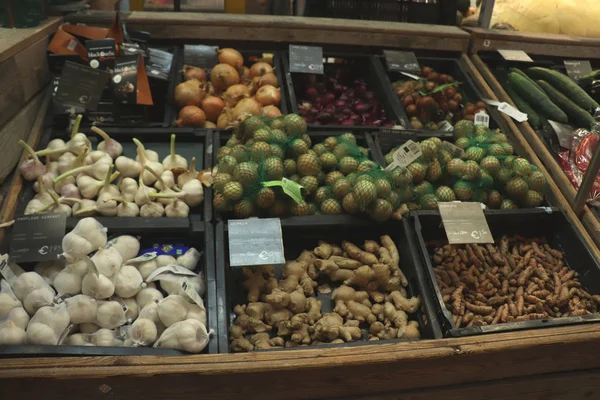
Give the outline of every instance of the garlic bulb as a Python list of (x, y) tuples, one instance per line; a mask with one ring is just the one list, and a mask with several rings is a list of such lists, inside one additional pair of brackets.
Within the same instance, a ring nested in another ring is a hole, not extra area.
[(75, 295), (81, 293), (81, 287), (83, 278), (88, 272), (88, 262), (85, 260), (80, 260), (74, 263), (68, 264), (55, 278), (53, 284), (55, 288), (60, 295)]
[(41, 307), (46, 306), (52, 305), (54, 300), (55, 292), (50, 286), (46, 286), (32, 291), (26, 296), (23, 302), (23, 306), (29, 315), (34, 315)]
[[(78, 216), (85, 217), (89, 217), (93, 216), (97, 214), (95, 207), (96, 203), (94, 200), (87, 199), (83, 199), (81, 202), (74, 204), (73, 209), (72, 207), (72, 212)], [(80, 212), (85, 209), (89, 211), (83, 212)]]
[(40, 323), (30, 322), (27, 328), (26, 333), (26, 340), (28, 344), (47, 345), (57, 345), (58, 343), (59, 337), (55, 331), (49, 326), (45, 324)]
[(158, 312), (158, 302), (152, 302), (147, 305), (140, 311), (139, 316), (140, 319), (147, 319), (152, 321), (155, 325), (157, 329), (157, 337), (159, 337), (166, 328), (160, 319)]
[(167, 255), (159, 255), (156, 259), (157, 264), (158, 268), (164, 267), (173, 264), (177, 264), (176, 260), (173, 256)]
[(207, 320), (205, 308), (196, 304), (189, 303), (186, 298), (180, 295), (170, 295), (164, 299), (158, 302), (158, 313), (162, 323), (167, 327), (171, 326), (175, 323), (188, 319), (196, 319), (206, 325)]
[(188, 217), (190, 209), (189, 206), (182, 201), (177, 199), (173, 202), (165, 206), (165, 216), (172, 218), (183, 218)]
[(84, 333), (79, 333), (75, 334), (69, 335), (65, 342), (66, 345), (73, 346), (94, 346), (94, 344), (93, 344), (88, 341), (89, 339), (89, 335)]
[(136, 297), (136, 300), (140, 309), (143, 310), (147, 305), (156, 301), (160, 301), (164, 298), (161, 292), (154, 288), (146, 287), (139, 292)]
[(97, 318), (96, 322), (101, 328), (112, 329), (116, 328), (125, 324), (127, 321), (122, 305), (116, 301), (103, 301), (99, 303), (97, 310)]
[(21, 307), (21, 302), (17, 299), (9, 285), (7, 281), (3, 280), (0, 283), (0, 321), (5, 319), (11, 311), (12, 309)]
[(98, 306), (97, 301), (92, 297), (85, 295), (79, 295), (66, 299), (65, 302), (67, 306), (67, 310), (70, 316), (71, 323), (74, 324), (93, 323), (96, 319)]
[(119, 156), (115, 161), (115, 165), (117, 169), (120, 173), (122, 177), (127, 178), (134, 178), (138, 177), (141, 173), (144, 167), (140, 163), (135, 160), (128, 157), (123, 156)]
[(88, 273), (84, 277), (82, 283), (82, 293), (97, 299), (106, 299), (110, 297), (114, 294), (115, 287), (111, 279), (101, 274), (99, 274), (93, 263), (90, 262)]
[(38, 262), (34, 268), (34, 271), (44, 278), (47, 283), (51, 285), (58, 274), (64, 269), (65, 265), (62, 260), (58, 260), (54, 261), (48, 261)]
[(40, 275), (35, 272), (26, 272), (21, 275), (17, 278), (12, 286), (13, 292), (17, 299), (23, 301), (28, 294), (37, 289), (41, 288), (48, 287), (48, 286), (44, 279)]
[(163, 205), (159, 203), (151, 202), (152, 203), (144, 204), (140, 209), (140, 215), (141, 217), (150, 218), (155, 218), (162, 217), (164, 214), (164, 207)]
[(170, 154), (164, 158), (162, 164), (165, 170), (178, 169), (182, 169), (187, 170), (188, 166), (187, 159), (175, 153), (175, 145), (176, 135), (171, 133), (170, 142)]
[(36, 344), (57, 345), (60, 336), (68, 326), (70, 322), (70, 318), (66, 309), (66, 305), (63, 303), (58, 305), (41, 307), (31, 319), (27, 327), (26, 334), (28, 344)]
[(143, 262), (136, 264), (136, 266), (142, 277), (144, 281), (145, 280), (158, 268), (158, 264), (156, 258), (151, 260)]
[(12, 321), (8, 320), (0, 325), (0, 345), (22, 345), (26, 343), (26, 333), (24, 329), (18, 326)]
[(81, 333), (93, 333), (101, 329), (97, 324), (93, 323), (83, 323), (79, 325), (79, 329)]
[(117, 207), (117, 217), (137, 217), (140, 212), (140, 208), (136, 203), (128, 201), (122, 198), (114, 199), (121, 202)]
[(16, 307), (11, 310), (8, 314), (6, 320), (11, 320), (14, 324), (22, 329), (26, 329), (27, 326), (30, 320), (30, 317), (23, 307)]
[(142, 277), (138, 270), (134, 266), (128, 265), (124, 265), (117, 274), (115, 280), (115, 293), (122, 298), (129, 298), (138, 294), (140, 290), (145, 287)]
[(107, 229), (94, 218), (82, 218), (77, 224), (72, 231), (73, 232), (86, 239), (89, 241), (94, 249), (105, 247), (107, 243)]
[[(132, 202), (135, 200), (135, 195), (139, 188), (138, 184), (136, 180), (129, 177), (125, 177), (121, 182), (119, 186), (121, 192), (121, 196), (127, 201)], [(141, 171), (141, 165), (140, 168)]]
[(107, 248), (100, 248), (91, 258), (91, 260), (94, 264), (99, 273), (109, 278), (110, 278), (116, 275), (120, 269), (123, 263), (123, 259), (120, 253), (117, 248), (113, 247), (109, 247)]
[(201, 253), (196, 249), (192, 247), (186, 251), (186, 253), (178, 257), (176, 263), (181, 266), (193, 271), (196, 267), (201, 257)]
[(94, 250), (94, 248), (88, 240), (72, 231), (68, 233), (63, 237), (62, 244), (63, 253), (61, 255), (70, 263), (74, 262), (81, 259), (86, 256)]
[(153, 321), (149, 320), (150, 319), (138, 318), (132, 325), (130, 329), (129, 334), (135, 346), (147, 346), (152, 344), (157, 338), (157, 328)]
[(124, 303), (127, 307), (127, 310), (125, 314), (126, 318), (133, 321), (137, 319), (139, 315), (139, 307), (135, 298), (129, 298), (125, 299), (122, 299)]
[(183, 290), (182, 286), (184, 282), (187, 283), (187, 286), (196, 292), (201, 296), (203, 296), (206, 290), (206, 285), (204, 279), (200, 276), (192, 276), (172, 274), (161, 274), (160, 285), (162, 289), (170, 295), (172, 294), (176, 294), (184, 296), (185, 291)]
[(124, 262), (136, 257), (139, 251), (140, 247), (140, 243), (138, 239), (133, 236), (129, 235), (122, 235), (110, 240), (107, 245), (114, 248), (121, 254), (121, 256)]
[(167, 328), (156, 342), (154, 347), (175, 349), (187, 351), (191, 353), (199, 353), (206, 347), (213, 332), (214, 331), (207, 332), (205, 325), (198, 321), (190, 319), (176, 323)]
[(109, 329), (101, 329), (96, 332), (90, 335), (90, 339), (91, 343), (97, 346), (120, 346), (124, 343), (117, 338), (115, 332)]
[(157, 182), (155, 182), (154, 187), (159, 190), (163, 190), (166, 188), (174, 189), (175, 187), (175, 177), (172, 171), (169, 168), (169, 170), (162, 171), (164, 172), (160, 175), (160, 180), (157, 180)]

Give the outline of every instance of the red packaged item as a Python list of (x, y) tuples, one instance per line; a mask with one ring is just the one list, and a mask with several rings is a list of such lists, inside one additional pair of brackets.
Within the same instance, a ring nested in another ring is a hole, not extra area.
[[(585, 174), (597, 145), (600, 138), (597, 133), (592, 133), (583, 129), (579, 129), (574, 132), (575, 134), (571, 144), (571, 149), (561, 148), (559, 154), (559, 164), (575, 188), (578, 190)], [(589, 195), (588, 201), (592, 206), (600, 205), (600, 173), (596, 178)]]

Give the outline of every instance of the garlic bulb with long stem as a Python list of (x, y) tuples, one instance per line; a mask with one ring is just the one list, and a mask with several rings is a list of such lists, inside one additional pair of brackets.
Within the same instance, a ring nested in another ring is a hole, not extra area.
[(112, 159), (118, 158), (123, 152), (123, 148), (121, 144), (117, 141), (111, 138), (106, 132), (99, 128), (93, 125), (92, 131), (102, 137), (103, 141), (98, 144), (97, 148), (109, 154)]
[(37, 178), (45, 174), (47, 170), (45, 165), (39, 160), (38, 156), (35, 152), (27, 143), (22, 140), (19, 140), (19, 144), (23, 147), (26, 152), (28, 152), (31, 158), (23, 161), (19, 167), (19, 171), (24, 180), (32, 181), (37, 180)]
[(128, 177), (124, 177), (120, 182), (118, 186), (121, 192), (121, 195), (125, 200), (130, 202), (135, 201), (135, 195), (139, 188), (138, 184), (136, 180)]
[(66, 143), (61, 139), (52, 139), (48, 144), (46, 149), (41, 151), (36, 152), (40, 155), (45, 151), (47, 152), (47, 158), (51, 161), (56, 161), (59, 159), (60, 155), (67, 151)]
[(100, 164), (113, 164), (113, 160), (110, 156), (110, 155), (103, 151), (99, 150), (94, 150), (87, 154), (85, 159), (84, 162), (85, 165)]
[(160, 180), (157, 180), (154, 185), (155, 188), (159, 190), (164, 190), (162, 189), (168, 188), (178, 190), (180, 189), (176, 189), (175, 177), (172, 171), (170, 170), (165, 170), (160, 176)]
[(34, 181), (33, 188), (33, 189), (37, 194), (40, 190), (40, 185), (47, 189), (54, 189), (53, 180), (56, 176), (56, 174), (48, 171), (37, 179), (35, 183)]
[(180, 169), (187, 170), (188, 166), (187, 159), (175, 153), (175, 145), (176, 135), (171, 133), (170, 140), (170, 154), (162, 160), (162, 164), (164, 168), (168, 170), (175, 169)]
[[(144, 148), (144, 154), (148, 160), (152, 161), (159, 162), (159, 156), (157, 152), (153, 150), (148, 150)], [(141, 162), (141, 160), (139, 156), (139, 154), (137, 154), (135, 160), (139, 162)]]
[(105, 193), (97, 197), (98, 199), (93, 207), (79, 209), (74, 215), (78, 216), (94, 211), (98, 212), (101, 216), (108, 216), (112, 217), (117, 215), (117, 203), (109, 193)]
[(203, 186), (200, 181), (196, 179), (192, 179), (185, 183), (183, 187), (181, 192), (170, 192), (152, 193), (147, 196), (158, 200), (159, 199), (165, 200), (166, 199), (182, 199), (188, 206), (193, 207), (201, 204), (204, 198)]
[[(96, 203), (94, 200), (88, 199), (83, 199), (78, 203), (74, 204), (72, 208), (73, 214), (82, 217), (92, 217), (98, 214), (97, 213), (95, 207)], [(90, 210), (85, 212), (76, 214), (82, 209)]]
[(96, 179), (104, 179), (108, 172), (112, 168), (112, 164), (98, 163), (93, 163), (95, 164), (81, 166), (68, 171), (57, 177), (53, 181), (55, 184), (65, 178), (72, 175), (81, 174), (86, 174), (95, 178)]
[(165, 206), (165, 216), (175, 218), (180, 217), (189, 217), (190, 207), (182, 201), (177, 198), (175, 201)]
[(140, 210), (139, 206), (134, 202), (128, 201), (121, 197), (114, 197), (110, 199), (121, 203), (117, 207), (117, 217), (135, 217), (139, 216)]
[[(165, 194), (177, 193), (171, 189), (153, 169), (148, 166), (145, 166), (145, 170), (147, 171), (155, 177), (157, 182), (162, 189), (160, 193)], [(164, 204), (169, 204), (175, 201), (175, 198), (170, 196), (158, 196), (158, 202)], [(150, 197), (154, 197), (152, 196), (149, 194)]]
[(155, 183), (157, 179), (156, 176), (161, 174), (164, 170), (163, 166), (160, 162), (152, 161), (146, 156), (145, 149), (142, 143), (138, 139), (134, 138), (132, 139), (137, 146), (137, 150), (139, 161), (142, 165), (142, 166), (151, 168), (156, 174), (151, 173), (147, 170), (142, 171), (140, 177), (145, 185), (151, 185)]
[(116, 168), (121, 174), (121, 176), (128, 178), (137, 178), (142, 172), (143, 168), (142, 164), (135, 160), (128, 157), (123, 156), (119, 156), (115, 161)]
[(151, 193), (156, 193), (156, 189), (146, 186), (140, 176), (138, 189), (135, 195), (134, 199), (135, 203), (139, 206), (143, 206), (153, 201), (149, 196)]
[(196, 159), (197, 158), (193, 157), (190, 162), (189, 168), (184, 172), (180, 174), (177, 178), (177, 183), (179, 187), (181, 187), (190, 180), (192, 179), (196, 179), (197, 175), (198, 175), (198, 171), (195, 170), (195, 165)]

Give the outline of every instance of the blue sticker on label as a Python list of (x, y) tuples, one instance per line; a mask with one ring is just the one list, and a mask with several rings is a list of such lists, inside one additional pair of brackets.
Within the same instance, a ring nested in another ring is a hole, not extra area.
[(168, 255), (176, 257), (180, 256), (186, 253), (191, 247), (178, 243), (173, 244), (171, 243), (158, 243), (153, 245), (153, 247), (141, 250), (137, 255), (140, 256), (147, 253), (156, 252), (158, 256), (163, 255)]

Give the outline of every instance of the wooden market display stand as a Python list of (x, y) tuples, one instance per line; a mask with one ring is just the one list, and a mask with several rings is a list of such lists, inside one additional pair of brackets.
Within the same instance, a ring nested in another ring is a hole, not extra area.
[[(150, 399), (371, 399), (452, 400), (475, 399), (600, 399), (600, 323), (459, 338), (335, 348), (308, 348), (300, 350), (176, 356), (118, 356), (35, 358), (0, 358), (0, 399), (99, 399), (103, 398)], [(285, 17), (133, 12), (126, 18), (129, 28), (149, 31), (155, 40), (199, 42), (206, 40), (236, 41), (247, 40), (269, 42), (364, 46), (372, 53), (378, 48), (419, 49), (454, 52), (484, 97), (494, 100), (505, 95), (494, 86), (490, 87), (467, 55), (471, 35), (457, 28), (381, 22)], [(512, 120), (503, 115), (503, 127), (524, 154), (548, 177), (551, 202), (566, 214), (598, 259), (600, 253), (584, 227), (571, 210), (557, 172), (547, 166), (543, 153)], [(113, 15), (92, 13), (68, 18), (74, 21), (108, 25)], [(5, 203), (0, 220), (11, 219), (15, 210)], [(41, 129), (34, 125), (29, 136), (29, 143), (35, 143)], [(6, 51), (5, 43), (0, 41), (0, 49)], [(19, 184), (18, 178), (13, 178), (14, 186)], [(478, 57), (472, 58), (479, 68)]]

